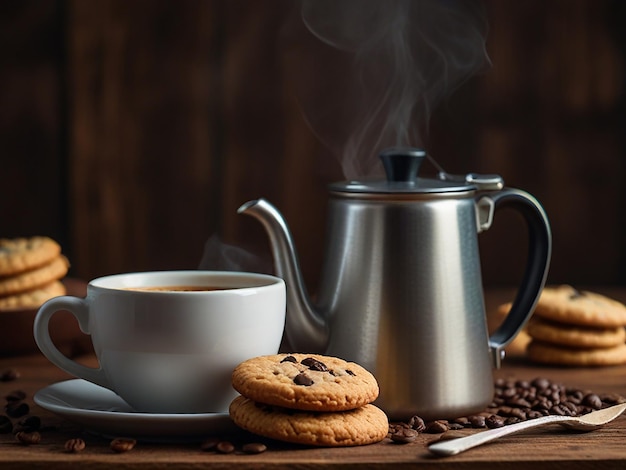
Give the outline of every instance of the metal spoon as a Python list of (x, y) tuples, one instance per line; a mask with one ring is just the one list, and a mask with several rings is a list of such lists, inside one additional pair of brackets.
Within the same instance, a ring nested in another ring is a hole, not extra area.
[(432, 452), (438, 455), (447, 456), (454, 455), (477, 446), (504, 436), (547, 424), (556, 423), (574, 430), (587, 431), (591, 431), (599, 428), (621, 415), (626, 409), (626, 403), (624, 403), (576, 417), (552, 415), (521, 422), (463, 437), (456, 439), (444, 441), (439, 441), (430, 445), (428, 449)]

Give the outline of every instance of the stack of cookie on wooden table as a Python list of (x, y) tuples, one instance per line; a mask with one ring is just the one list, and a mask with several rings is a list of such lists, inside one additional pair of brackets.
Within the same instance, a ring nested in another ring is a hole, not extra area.
[(230, 404), (230, 415), (235, 424), (252, 433), (274, 439), (299, 444), (317, 446), (353, 446), (375, 443), (384, 439), (388, 432), (388, 419), (384, 412), (371, 403), (378, 397), (379, 389), (375, 377), (360, 365), (337, 358), (311, 354), (292, 353), (258, 357), (245, 361), (234, 369), (232, 376), (232, 386), (241, 394)]
[(597, 293), (586, 291), (579, 291), (568, 285), (545, 287), (541, 295), (533, 315), (525, 329), (531, 340), (527, 347), (528, 358), (535, 362), (546, 364), (568, 366), (606, 366), (626, 363), (626, 306), (615, 300)]
[(49, 299), (66, 293), (65, 287), (61, 281), (68, 271), (69, 263), (66, 257), (61, 254), (61, 246), (51, 238), (42, 236), (36, 236), (28, 238), (6, 238), (0, 239), (0, 309), (17, 309), (36, 308)]

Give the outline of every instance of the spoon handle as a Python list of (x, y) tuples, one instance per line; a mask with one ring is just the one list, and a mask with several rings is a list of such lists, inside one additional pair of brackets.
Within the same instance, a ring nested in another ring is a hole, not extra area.
[(513, 424), (489, 430), (456, 439), (441, 441), (432, 444), (427, 448), (433, 453), (444, 456), (454, 455), (469, 449), (507, 435), (543, 425), (549, 423), (556, 423), (571, 420), (571, 418), (564, 416), (550, 415)]

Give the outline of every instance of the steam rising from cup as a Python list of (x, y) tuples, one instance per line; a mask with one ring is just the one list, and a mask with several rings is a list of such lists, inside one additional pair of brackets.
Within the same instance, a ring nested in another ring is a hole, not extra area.
[(440, 102), (466, 80), (490, 63), (485, 48), (487, 24), (481, 3), (471, 0), (302, 0), (300, 12), (302, 24), (317, 43), (304, 41), (305, 49), (294, 53), (295, 67), (303, 76), (296, 85), (300, 105), (306, 120), (317, 137), (334, 153), (341, 163), (345, 177), (349, 179), (380, 174), (382, 169), (378, 157), (379, 151), (392, 146), (423, 146), (431, 113)]

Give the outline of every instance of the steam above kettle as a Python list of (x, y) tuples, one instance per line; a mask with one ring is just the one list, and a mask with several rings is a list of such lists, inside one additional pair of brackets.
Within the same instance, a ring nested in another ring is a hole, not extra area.
[[(458, 417), (483, 410), (491, 401), (493, 394), (493, 367), (499, 367), (506, 346), (522, 328), (532, 313), (546, 279), (551, 253), (551, 235), (548, 219), (541, 205), (527, 192), (503, 187), (501, 178), (494, 175), (457, 177), (441, 173), (439, 179), (418, 177), (419, 168), (426, 155), (422, 149), (393, 147), (380, 154), (388, 179), (340, 182), (330, 185), (328, 222), (322, 276), (314, 305), (304, 285), (297, 255), (288, 226), (279, 211), (264, 198), (247, 202), (237, 211), (255, 217), (263, 224), (269, 236), (277, 275), (285, 280), (287, 287), (286, 337), (294, 351), (324, 353), (360, 363), (377, 377), (380, 388), (378, 403), (392, 419), (402, 419), (417, 414), (426, 419)], [(523, 280), (508, 316), (494, 335), (488, 336), (483, 295), (477, 234), (490, 228), (495, 211), (507, 205), (523, 215), (529, 234), (528, 259)]]

